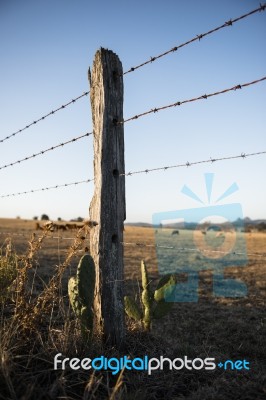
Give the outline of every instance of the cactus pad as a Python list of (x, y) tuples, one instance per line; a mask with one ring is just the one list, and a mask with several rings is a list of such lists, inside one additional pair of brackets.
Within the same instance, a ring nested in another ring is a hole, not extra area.
[(78, 290), (81, 302), (86, 306), (92, 306), (94, 299), (95, 276), (95, 272), (94, 261), (90, 255), (86, 254), (81, 259), (78, 265), (77, 272), (77, 280)]
[(82, 336), (87, 339), (91, 337), (93, 329), (93, 303), (94, 299), (95, 277), (95, 268), (93, 260), (90, 255), (84, 255), (81, 259), (78, 265), (76, 277), (70, 277), (68, 284), (68, 292), (71, 305), (77, 317), (80, 319)]
[(154, 294), (154, 299), (158, 302), (166, 299), (167, 298), (169, 299), (173, 293), (175, 289), (176, 285), (176, 278), (172, 275), (167, 275), (163, 277), (162, 277), (158, 284), (157, 288)]

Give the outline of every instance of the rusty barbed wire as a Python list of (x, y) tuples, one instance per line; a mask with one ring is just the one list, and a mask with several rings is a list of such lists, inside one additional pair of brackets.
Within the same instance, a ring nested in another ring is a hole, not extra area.
[(239, 155), (216, 158), (214, 158), (210, 157), (210, 159), (191, 162), (187, 161), (186, 163), (179, 164), (168, 166), (153, 168), (142, 170), (125, 173), (120, 174), (120, 176), (130, 176), (136, 174), (147, 173), (156, 171), (165, 170), (182, 167), (188, 167), (199, 164), (208, 163), (213, 163), (219, 161), (229, 160), (234, 159), (240, 159), (240, 158), (244, 159), (248, 157), (266, 154), (266, 150), (262, 151), (253, 153), (242, 153)]
[(56, 189), (64, 187), (72, 186), (77, 185), (84, 183), (88, 183), (94, 181), (94, 179), (88, 179), (86, 180), (80, 181), (62, 184), (53, 186), (36, 189), (29, 190), (27, 191), (9, 194), (3, 195), (0, 196), (0, 198), (5, 198), (9, 197), (22, 195), (32, 193), (50, 190), (52, 189)]
[(198, 35), (187, 41), (164, 52), (154, 57), (150, 57), (150, 59), (134, 67), (132, 67), (123, 74), (124, 75), (133, 72), (138, 69), (159, 59), (171, 53), (175, 52), (181, 48), (186, 46), (196, 41), (200, 41), (201, 39), (205, 37), (226, 27), (232, 26), (233, 24), (234, 23), (239, 21), (245, 18), (258, 12), (264, 11), (266, 7), (266, 3), (262, 4), (260, 4), (260, 7), (251, 11), (250, 12), (243, 15), (234, 19), (231, 19), (227, 21), (223, 24), (202, 34)]
[[(239, 155), (216, 158), (209, 157), (210, 159), (191, 162), (188, 162), (180, 164), (160, 167), (142, 170), (125, 173), (122, 173), (118, 176), (129, 176), (137, 174), (146, 173), (163, 170), (165, 171), (169, 169), (177, 168), (182, 167), (188, 167), (199, 164), (208, 163), (213, 163), (219, 161), (229, 160), (234, 159), (240, 159), (240, 158), (244, 159), (248, 157), (266, 154), (266, 150), (262, 151), (253, 153), (242, 153)], [(4, 198), (32, 193), (65, 187), (73, 185), (77, 185), (83, 183), (88, 183), (94, 181), (94, 179), (90, 179), (86, 180), (80, 181), (75, 182), (62, 184), (44, 188), (30, 190), (22, 192), (15, 193), (3, 195), (0, 195), (0, 198)]]
[(11, 163), (0, 167), (0, 170), (7, 168), (28, 160), (32, 159), (36, 157), (44, 154), (48, 152), (64, 146), (68, 144), (76, 142), (81, 139), (85, 137), (87, 137), (93, 134), (92, 132), (87, 132), (87, 133), (82, 135), (78, 137), (73, 138), (67, 141), (51, 147), (47, 149), (41, 151), (30, 156), (28, 156), (24, 158)]
[[(228, 254), (228, 252), (216, 250), (207, 250), (194, 248), (180, 247), (160, 245), (156, 244), (152, 244), (141, 242), (131, 243), (133, 242), (122, 242), (120, 243), (124, 246), (130, 246), (139, 247), (144, 248), (142, 247), (159, 248), (173, 250), (177, 251), (178, 252), (184, 252), (209, 253)], [(246, 253), (234, 251), (233, 251), (229, 254), (236, 255), (255, 256), (266, 257), (266, 253)]]
[[(223, 24), (217, 27), (202, 34), (198, 35), (187, 41), (164, 52), (156, 56), (152, 57), (148, 60), (136, 66), (131, 68), (123, 73), (123, 75), (130, 73), (171, 53), (175, 52), (179, 49), (186, 46), (191, 43), (198, 40), (199, 42), (203, 38), (226, 27), (231, 26), (235, 23), (245, 18), (258, 12), (264, 11), (266, 7), (265, 3), (260, 5), (260, 7), (249, 12), (241, 16), (227, 21)], [(91, 91), (85, 91), (84, 93), (77, 97), (62, 105), (54, 110), (53, 110), (41, 117), (35, 120), (31, 123), (27, 125), (23, 128), (16, 131), (2, 139), (0, 139), (0, 143), (2, 143), (43, 120), (61, 110), (74, 103), (83, 97), (88, 95)]]
[(74, 103), (78, 100), (86, 96), (91, 92), (88, 91), (86, 92), (85, 92), (79, 96), (73, 99), (67, 103), (62, 105), (56, 109), (51, 111), (47, 114), (35, 120), (31, 123), (27, 125), (23, 128), (18, 130), (11, 134), (0, 140), (0, 143), (2, 143), (11, 138), (22, 132), (27, 129), (43, 120), (59, 111), (60, 110), (64, 109), (68, 106)]
[(145, 112), (141, 113), (129, 118), (125, 119), (122, 121), (118, 121), (114, 120), (113, 123), (116, 124), (123, 124), (129, 121), (134, 120), (149, 114), (159, 112), (159, 111), (178, 106), (180, 106), (186, 103), (189, 103), (205, 99), (232, 91), (235, 91), (242, 88), (250, 86), (263, 81), (266, 80), (266, 76), (261, 78), (247, 83), (235, 85), (235, 86), (215, 92), (209, 94), (205, 94), (197, 97), (181, 101), (176, 102), (165, 106), (157, 107)]

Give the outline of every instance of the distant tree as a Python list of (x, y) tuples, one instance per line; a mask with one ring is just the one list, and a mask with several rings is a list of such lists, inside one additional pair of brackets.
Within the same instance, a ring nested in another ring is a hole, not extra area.
[(58, 216), (57, 221), (62, 221), (62, 219), (63, 218), (59, 217)]
[(35, 216), (34, 215), (33, 220), (38, 220), (38, 216)]
[(47, 220), (45, 221), (49, 220), (49, 216), (45, 214), (42, 214), (41, 219), (42, 220)]

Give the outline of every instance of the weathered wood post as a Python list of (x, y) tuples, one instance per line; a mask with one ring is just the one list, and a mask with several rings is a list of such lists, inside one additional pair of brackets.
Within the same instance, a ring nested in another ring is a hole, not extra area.
[(102, 48), (96, 52), (91, 76), (89, 75), (91, 89), (90, 93), (93, 123), (94, 141), (94, 195), (90, 205), (90, 219), (95, 221), (99, 224), (92, 229), (90, 237), (90, 252), (94, 260), (96, 269), (95, 310), (98, 329), (103, 335), (105, 341), (113, 345), (121, 346), (124, 335), (123, 268), (123, 230), (125, 217), (125, 177), (120, 175), (124, 170), (124, 126), (116, 122), (123, 120), (123, 76), (122, 65), (117, 55), (110, 51)]

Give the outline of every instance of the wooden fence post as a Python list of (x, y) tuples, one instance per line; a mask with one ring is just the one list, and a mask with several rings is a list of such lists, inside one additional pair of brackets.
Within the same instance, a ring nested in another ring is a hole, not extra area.
[(96, 278), (95, 301), (94, 306), (98, 329), (108, 343), (119, 346), (123, 344), (124, 332), (124, 320), (123, 281), (124, 277), (123, 266), (123, 232), (125, 216), (125, 177), (120, 175), (124, 170), (124, 126), (115, 122), (123, 120), (123, 76), (122, 65), (117, 55), (110, 51), (102, 48), (96, 52), (91, 75), (89, 74), (91, 88), (90, 93), (93, 123), (94, 139), (94, 195), (90, 205), (90, 219), (99, 224), (91, 230), (90, 239), (90, 253), (94, 260), (96, 269)]

